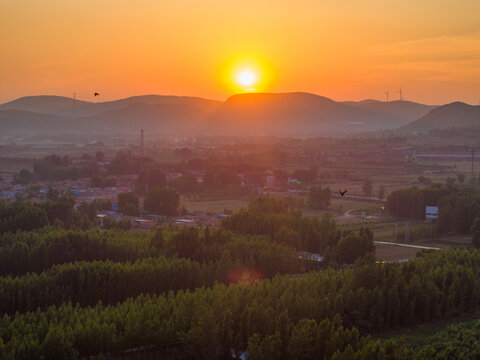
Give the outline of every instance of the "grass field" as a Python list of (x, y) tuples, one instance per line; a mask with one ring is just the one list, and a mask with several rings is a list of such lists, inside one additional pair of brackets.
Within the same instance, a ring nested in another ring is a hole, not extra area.
[(383, 261), (391, 261), (405, 259), (414, 257), (418, 251), (418, 249), (391, 245), (375, 244), (375, 252), (378, 260)]
[(1, 157), (0, 160), (0, 173), (17, 173), (21, 170), (23, 169), (27, 169), (31, 171), (33, 171), (33, 160), (29, 159), (24, 159)]
[(437, 239), (429, 239), (421, 241), (415, 241), (415, 245), (429, 246), (433, 246), (443, 248), (455, 247), (460, 248), (471, 248), (471, 235), (455, 235), (451, 236), (441, 237)]
[(227, 209), (235, 212), (243, 208), (247, 208), (249, 201), (245, 200), (232, 199), (222, 200), (197, 200), (181, 199), (181, 206), (184, 205), (188, 211), (192, 212), (195, 211), (202, 211), (212, 213), (218, 213), (216, 214), (224, 213), (224, 210)]
[[(442, 237), (435, 239), (420, 239), (413, 242), (409, 242), (409, 244), (431, 247), (434, 247), (442, 249), (453, 248), (471, 248), (471, 236), (464, 236), (456, 235), (454, 236)], [(403, 247), (392, 245), (380, 244), (376, 244), (376, 254), (379, 260), (390, 261), (414, 257), (419, 250), (419, 249)], [(374, 240), (381, 241), (383, 240), (388, 241), (394, 241), (394, 232), (390, 232), (390, 238), (381, 235), (383, 230), (378, 231), (380, 232), (374, 232)], [(402, 239), (398, 238), (400, 242)]]

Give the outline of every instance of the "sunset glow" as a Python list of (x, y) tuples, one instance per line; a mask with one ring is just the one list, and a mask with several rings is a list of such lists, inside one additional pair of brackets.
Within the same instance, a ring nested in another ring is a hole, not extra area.
[[(5, 1), (0, 12), (0, 42), (3, 46), (0, 61), (0, 102), (27, 95), (50, 94), (69, 96), (76, 92), (77, 98), (92, 101), (109, 100), (132, 95), (157, 94), (191, 95), (222, 100), (238, 92), (253, 91), (279, 92), (306, 91), (339, 100), (385, 99), (385, 91), (390, 90), (392, 99), (399, 99), (398, 91), (402, 86), (404, 99), (434, 104), (457, 100), (477, 104), (480, 90), (480, 2), (476, 0), (461, 0), (454, 2), (432, 0), (395, 2), (380, 0), (344, 2), (322, 1), (275, 2), (246, 0), (239, 6), (216, 0), (177, 2), (138, 0), (133, 7), (131, 1), (121, 0), (115, 2), (87, 0), (79, 1), (46, 0), (29, 2)], [(252, 73), (240, 81), (236, 78), (244, 70)], [(101, 98), (92, 98), (93, 92), (100, 92)]]
[(397, 360), (430, 359), (477, 359), (480, 352), (480, 292), (480, 181), (480, 0), (180, 0), (0, 0), (0, 348), (0, 359), (200, 359), (281, 360), (387, 358)]

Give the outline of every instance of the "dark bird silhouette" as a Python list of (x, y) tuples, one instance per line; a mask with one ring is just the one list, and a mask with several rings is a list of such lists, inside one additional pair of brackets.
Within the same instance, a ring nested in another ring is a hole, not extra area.
[(95, 92), (94, 95), (95, 97), (100, 95), (98, 94), (100, 93)]
[(343, 192), (339, 190), (339, 192), (343, 198), (344, 195), (347, 191), (348, 190), (344, 190)]

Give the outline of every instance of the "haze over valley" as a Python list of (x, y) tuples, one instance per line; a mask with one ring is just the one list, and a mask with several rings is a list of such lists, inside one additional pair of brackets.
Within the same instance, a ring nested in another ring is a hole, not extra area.
[(60, 134), (65, 133), (92, 134), (107, 131), (112, 134), (127, 134), (142, 128), (151, 134), (160, 135), (242, 135), (255, 134), (261, 136), (267, 135), (308, 137), (325, 136), (355, 135), (382, 130), (399, 130), (403, 133), (423, 132), (452, 127), (477, 127), (480, 123), (480, 107), (458, 102), (435, 106), (400, 100), (385, 102), (373, 100), (339, 102), (317, 95), (305, 93), (247, 93), (234, 95), (224, 101), (218, 101), (194, 97), (152, 95), (138, 96), (106, 102), (90, 102), (57, 96), (33, 96), (23, 97), (0, 105), (0, 128), (5, 136), (21, 135), (34, 131), (38, 134)]

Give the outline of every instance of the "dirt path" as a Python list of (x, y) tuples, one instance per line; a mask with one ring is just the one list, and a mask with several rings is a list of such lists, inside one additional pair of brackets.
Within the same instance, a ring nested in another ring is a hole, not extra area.
[(341, 215), (334, 217), (334, 220), (338, 222), (347, 222), (350, 220), (351, 220), (357, 216), (350, 213), (356, 210), (354, 209), (349, 209)]

